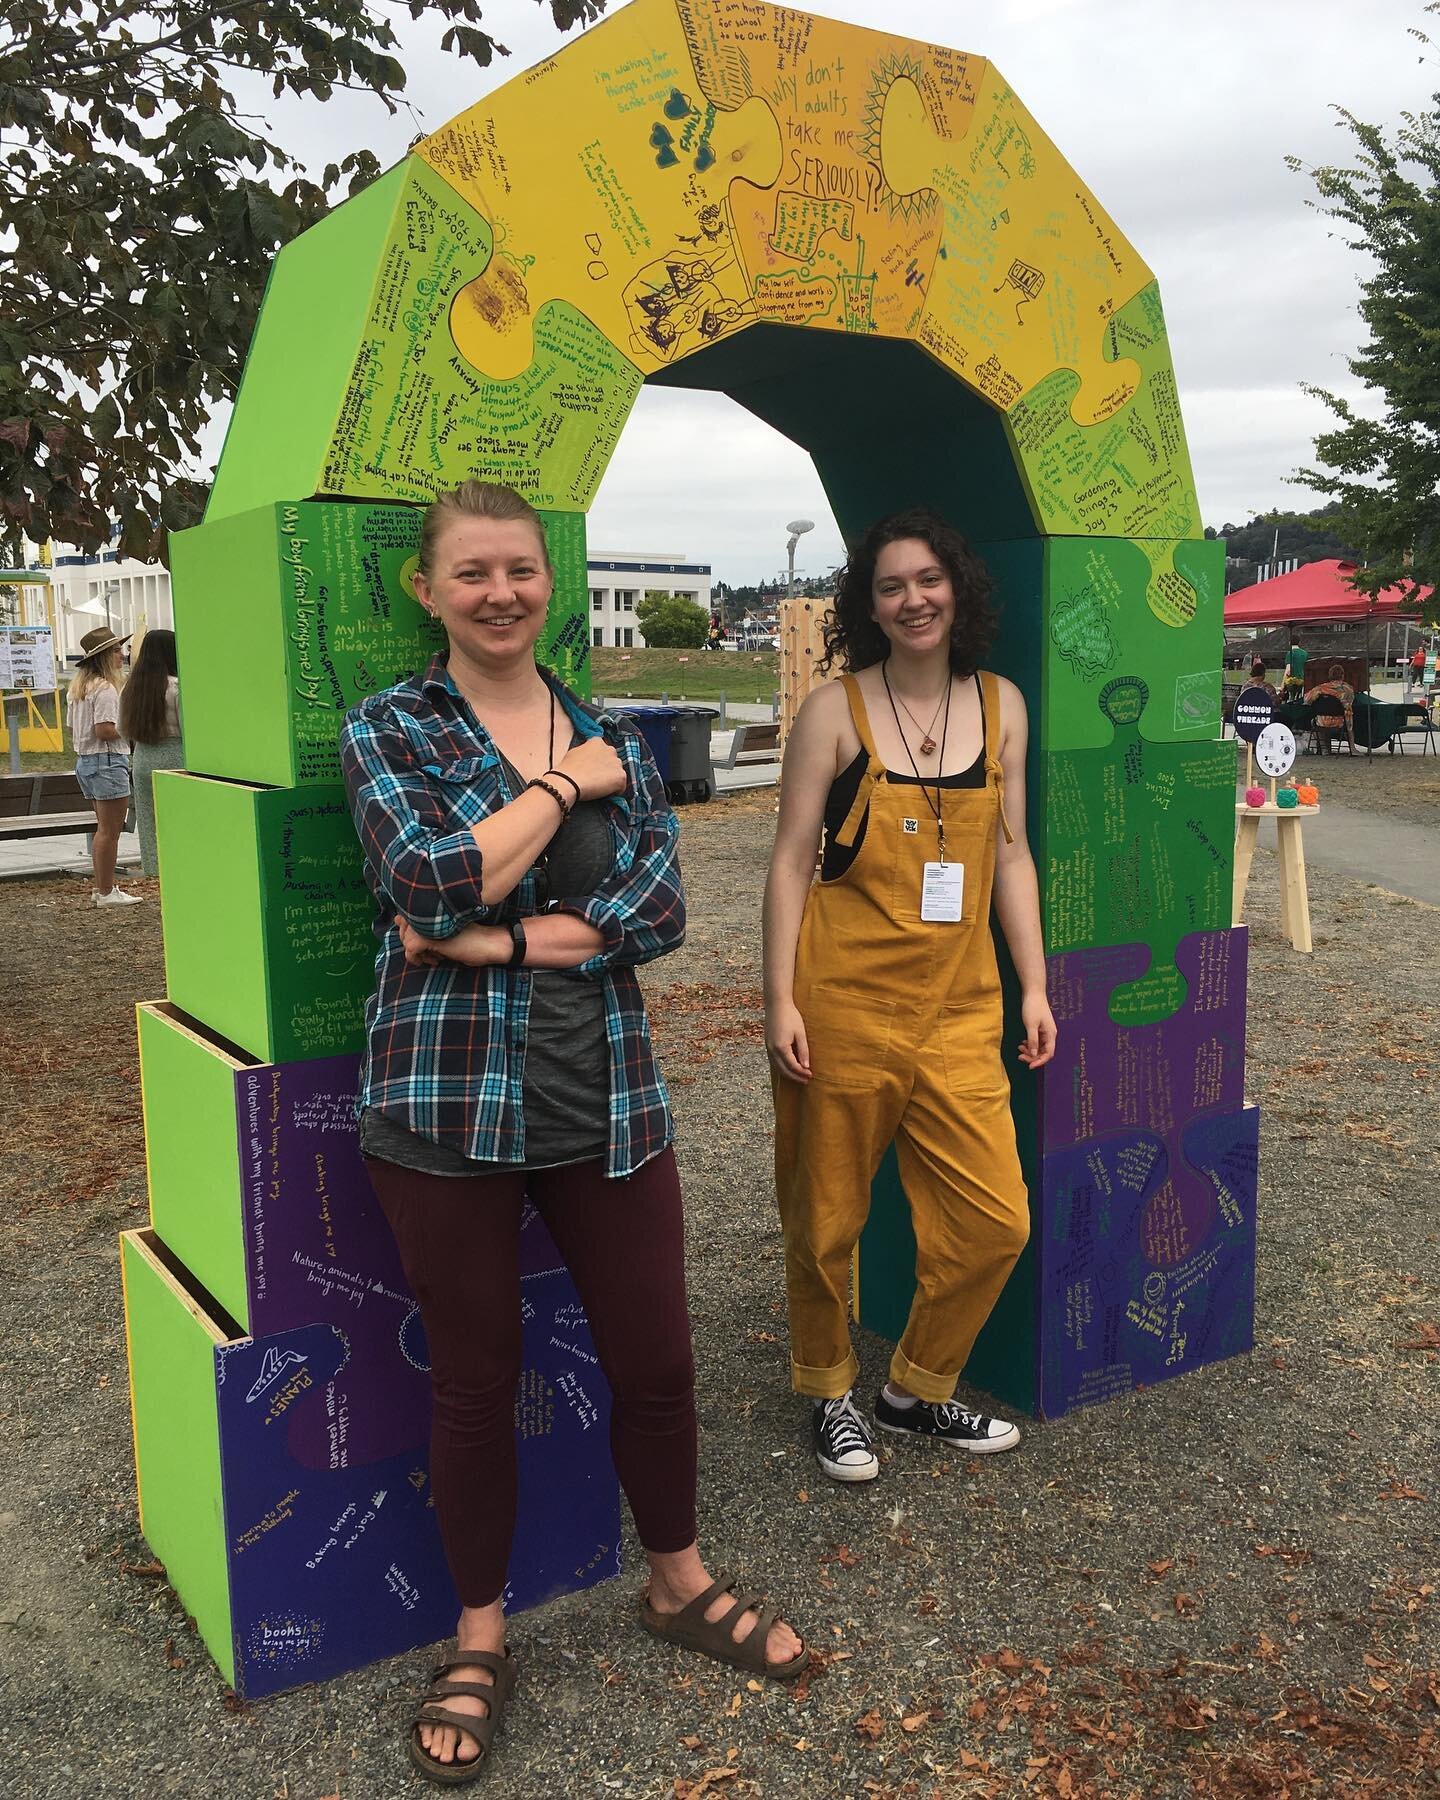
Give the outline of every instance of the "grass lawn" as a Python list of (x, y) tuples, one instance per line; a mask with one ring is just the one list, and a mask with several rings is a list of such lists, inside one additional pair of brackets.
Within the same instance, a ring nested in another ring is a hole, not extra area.
[(593, 691), (608, 698), (642, 697), (655, 698), (667, 693), (673, 701), (681, 699), (713, 701), (723, 692), (728, 700), (742, 703), (769, 702), (779, 682), (779, 658), (776, 652), (759, 653), (597, 648), (592, 651)]

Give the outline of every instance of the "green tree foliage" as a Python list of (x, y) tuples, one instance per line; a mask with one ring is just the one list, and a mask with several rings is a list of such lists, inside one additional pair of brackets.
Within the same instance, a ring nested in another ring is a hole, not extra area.
[[(312, 178), (251, 111), (259, 89), (319, 104), (340, 88), (371, 92), (393, 114), (403, 103), (406, 75), (383, 0), (257, 0), (241, 5), (176, 0), (6, 0), (0, 11), (0, 535), (0, 557), (16, 555), (21, 533), (97, 548), (118, 519), (124, 549), (153, 557), (165, 532), (197, 520), (208, 488), (200, 470), (199, 432), (214, 409), (233, 398), (272, 256), (280, 246), (380, 172), (373, 152), (358, 148)], [(401, 0), (412, 18), (443, 22), (442, 48), (483, 66), (506, 49), (480, 27), (479, 0)], [(547, 0), (560, 30), (598, 17), (607, 0)]]
[[(1440, 619), (1440, 301), (1440, 94), (1426, 111), (1404, 114), (1392, 131), (1360, 121), (1343, 108), (1335, 109), (1356, 144), (1354, 166), (1310, 168), (1289, 157), (1289, 166), (1314, 180), (1320, 210), (1339, 223), (1347, 244), (1364, 252), (1374, 269), (1361, 284), (1359, 311), (1369, 336), (1347, 366), (1382, 402), (1379, 418), (1362, 417), (1344, 398), (1318, 387), (1308, 388), (1336, 414), (1337, 427), (1316, 437), (1316, 467), (1298, 471), (1295, 480), (1327, 498), (1335, 530), (1364, 547), (1366, 564), (1354, 584), (1371, 595), (1393, 584), (1432, 586), (1431, 615)], [(1431, 40), (1416, 28), (1410, 32), (1428, 51)], [(1440, 0), (1432, 0), (1425, 12), (1440, 14)]]
[(648, 646), (654, 648), (699, 648), (704, 644), (709, 628), (709, 615), (691, 600), (673, 596), (665, 591), (648, 589), (636, 609), (636, 618)]

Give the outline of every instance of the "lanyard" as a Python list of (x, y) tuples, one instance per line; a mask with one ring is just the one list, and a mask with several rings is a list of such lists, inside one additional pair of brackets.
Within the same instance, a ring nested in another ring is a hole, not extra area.
[(953, 673), (948, 671), (939, 759), (935, 780), (935, 792), (933, 800), (920, 773), (897, 711), (893, 692), (888, 681), (887, 660), (881, 664), (882, 678), (897, 728), (918, 784), (937, 824), (940, 864), (946, 863), (946, 846), (943, 813), (943, 794), (940, 784), (943, 768), (947, 735), (951, 693), (953, 689)]

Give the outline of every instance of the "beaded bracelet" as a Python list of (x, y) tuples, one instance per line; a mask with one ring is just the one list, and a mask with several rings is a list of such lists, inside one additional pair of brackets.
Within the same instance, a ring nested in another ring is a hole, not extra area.
[(533, 779), (526, 784), (527, 789), (541, 789), (552, 797), (560, 809), (562, 818), (568, 817), (570, 809), (563, 794), (549, 782), (542, 777)]
[(574, 777), (560, 769), (553, 768), (545, 771), (546, 777), (554, 776), (568, 783), (574, 790), (575, 799), (571, 806), (579, 803), (582, 797), (579, 784)]

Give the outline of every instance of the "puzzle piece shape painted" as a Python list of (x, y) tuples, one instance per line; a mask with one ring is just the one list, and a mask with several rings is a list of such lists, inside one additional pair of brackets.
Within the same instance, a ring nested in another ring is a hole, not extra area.
[(1253, 1348), (1256, 1207), (1259, 1119), (1256, 1108), (1210, 1114), (1185, 1124), (1183, 1104), (1168, 1131), (1119, 1130), (1044, 1157), (1045, 1209), (1040, 1257), (1041, 1411), (1050, 1419), (1081, 1405), (1120, 1395)]
[(1096, 698), (1099, 709), (1114, 727), (1113, 741), (1103, 747), (1053, 752), (1044, 758), (1042, 790), (1036, 812), (1035, 846), (1042, 874), (1042, 909), (1047, 947), (1052, 955), (1087, 946), (1147, 943), (1152, 963), (1115, 1001), (1117, 1013), (1134, 1022), (1168, 1017), (1184, 1000), (1183, 979), (1171, 960), (1186, 934), (1223, 928), (1231, 918), (1234, 815), (1234, 751), (1230, 743), (1162, 744), (1145, 741), (1138, 727), (1148, 700), (1148, 685), (1135, 675), (1109, 681)]
[(1174, 959), (1184, 988), (1178, 1007), (1163, 1020), (1138, 1023), (1124, 1019), (1124, 993), (1144, 971), (1150, 952), (1135, 943), (1050, 956), (1048, 964), (1050, 1000), (1058, 1028), (1057, 1055), (1043, 1071), (1043, 1147), (1047, 1154), (1117, 1132), (1140, 1132), (1167, 1139), (1177, 1125), (1202, 1113), (1237, 1111), (1242, 1106), (1248, 935), (1243, 928), (1192, 933), (1180, 942)]

